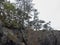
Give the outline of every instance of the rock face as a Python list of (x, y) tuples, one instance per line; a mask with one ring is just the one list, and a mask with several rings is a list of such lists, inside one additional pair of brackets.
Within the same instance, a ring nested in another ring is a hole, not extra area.
[(28, 29), (24, 32), (23, 33), (16, 29), (9, 29), (5, 27), (4, 28), (1, 24), (0, 26), (0, 45), (60, 45), (60, 31), (53, 31), (55, 30), (49, 31), (45, 30), (37, 31), (30, 30)]
[(9, 29), (0, 25), (0, 45), (22, 45), (24, 43), (23, 40), (23, 36), (21, 32), (17, 31), (17, 29), (15, 30)]
[(28, 45), (60, 45), (60, 35), (59, 37), (60, 33), (59, 31), (34, 31), (36, 32), (32, 31), (33, 32), (29, 31), (30, 32), (28, 36)]
[(16, 33), (14, 34), (15, 33), (11, 30), (7, 28), (4, 27), (2, 28), (3, 32), (2, 34), (4, 35), (1, 37), (1, 39), (3, 43), (3, 45), (6, 45), (4, 44), (9, 45), (15, 45), (19, 42), (22, 42), (22, 37), (20, 33), (20, 37), (19, 39)]

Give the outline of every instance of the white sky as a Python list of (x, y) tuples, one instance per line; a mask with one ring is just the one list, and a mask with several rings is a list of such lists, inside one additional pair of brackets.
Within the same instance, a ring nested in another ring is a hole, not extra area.
[[(54, 29), (58, 29), (59, 31), (60, 27), (60, 0), (36, 0), (32, 1), (35, 3), (35, 6), (38, 10), (39, 13), (40, 11), (39, 18), (40, 19), (44, 20), (48, 22), (49, 21), (51, 21), (51, 25)], [(14, 0), (12, 0), (12, 1), (13, 1)]]

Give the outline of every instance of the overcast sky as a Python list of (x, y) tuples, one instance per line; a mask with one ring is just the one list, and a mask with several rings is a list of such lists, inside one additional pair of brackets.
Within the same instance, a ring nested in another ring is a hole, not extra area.
[[(35, 6), (38, 10), (39, 13), (40, 11), (39, 18), (40, 19), (44, 20), (48, 22), (49, 21), (51, 21), (51, 26), (54, 28), (59, 30), (60, 28), (60, 0), (36, 0), (32, 1), (35, 3)], [(12, 1), (14, 0), (10, 0)]]

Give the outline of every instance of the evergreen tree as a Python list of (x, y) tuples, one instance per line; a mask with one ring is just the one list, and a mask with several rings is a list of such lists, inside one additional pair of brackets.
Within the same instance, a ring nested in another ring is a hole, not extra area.
[(49, 20), (49, 22), (44, 24), (43, 26), (43, 30), (54, 30), (50, 25), (51, 22)]
[(34, 25), (34, 28), (36, 31), (41, 29), (42, 28), (42, 24), (46, 22), (42, 20), (39, 20), (38, 18), (38, 14), (37, 9), (34, 9), (34, 16), (33, 20), (31, 24)]
[[(29, 20), (31, 17), (31, 13), (33, 6), (32, 7), (33, 3), (32, 5), (32, 0), (15, 0), (17, 1), (17, 5), (19, 5), (18, 8), (24, 12), (28, 14), (26, 15), (22, 14), (23, 18), (22, 20), (23, 20), (23, 24), (24, 22), (24, 21), (28, 21), (27, 22), (29, 26)], [(28, 18), (25, 20), (24, 18), (24, 17)], [(24, 15), (25, 16), (23, 16), (23, 15)]]

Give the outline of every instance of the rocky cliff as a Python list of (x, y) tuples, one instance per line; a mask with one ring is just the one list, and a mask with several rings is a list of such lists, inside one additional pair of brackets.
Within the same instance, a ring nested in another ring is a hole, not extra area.
[(6, 27), (5, 27), (0, 24), (0, 45), (60, 45), (60, 31), (55, 30), (49, 31), (46, 30), (34, 31), (31, 29), (27, 29), (24, 31), (22, 32), (24, 33), (21, 32), (17, 29), (10, 29)]

